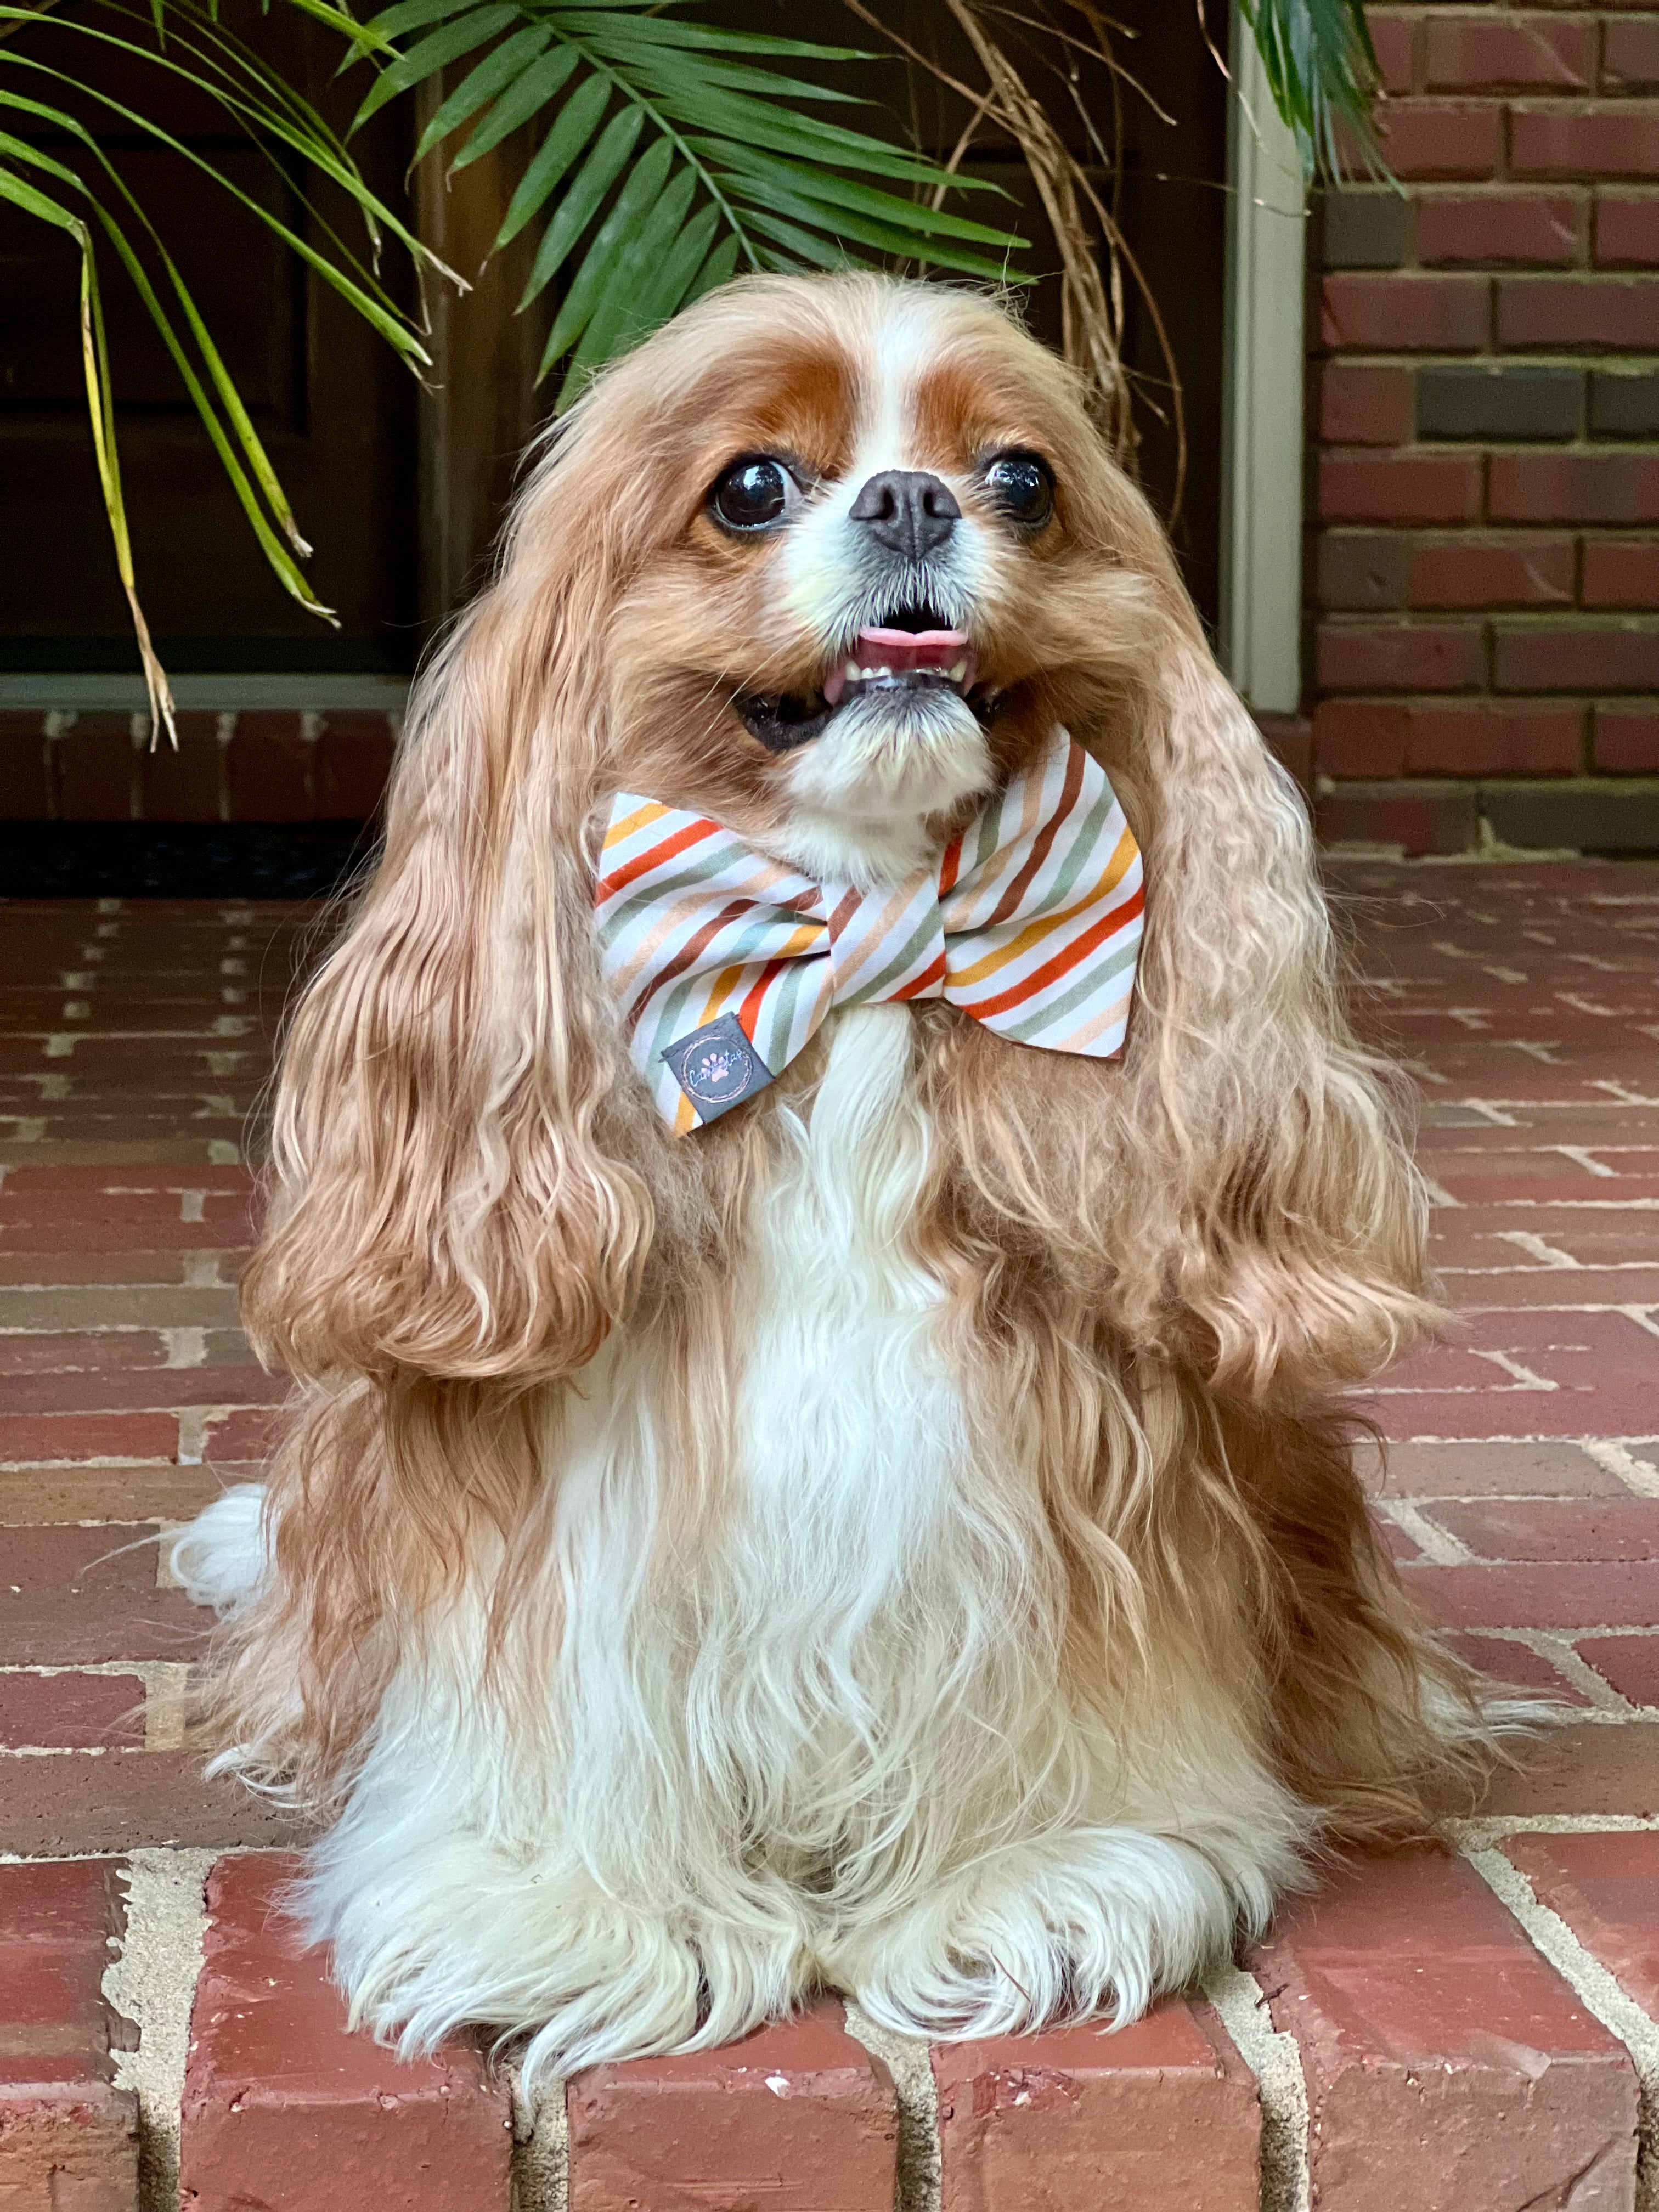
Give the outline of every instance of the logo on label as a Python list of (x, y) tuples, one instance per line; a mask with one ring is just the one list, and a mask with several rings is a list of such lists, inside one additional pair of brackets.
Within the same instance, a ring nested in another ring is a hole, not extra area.
[(706, 1123), (769, 1085), (773, 1079), (733, 1015), (724, 1014), (665, 1048), (663, 1054), (685, 1095), (693, 1102)]

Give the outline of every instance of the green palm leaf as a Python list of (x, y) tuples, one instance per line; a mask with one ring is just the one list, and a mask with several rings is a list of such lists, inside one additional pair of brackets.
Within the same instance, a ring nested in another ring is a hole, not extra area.
[(496, 251), (536, 222), (542, 229), (520, 307), (563, 280), (538, 374), (566, 365), (556, 404), (567, 405), (592, 371), (736, 269), (857, 266), (874, 255), (914, 261), (1001, 280), (1022, 241), (996, 227), (931, 204), (941, 184), (952, 192), (994, 190), (811, 110), (853, 103), (853, 95), (803, 72), (803, 64), (860, 59), (856, 50), (726, 28), (693, 19), (691, 0), (647, 9), (647, 0), (564, 6), (556, 0), (400, 0), (367, 23), (357, 50), (377, 58), (382, 73), (360, 109), (360, 120), (398, 92), (438, 77), (447, 63), (485, 51), (439, 106), (420, 143), (423, 155), (478, 116), (451, 166), (459, 168), (542, 114), (548, 118), (495, 239)]
[(1362, 0), (1240, 0), (1241, 11), (1254, 33), (1276, 108), (1296, 137), (1306, 174), (1339, 175), (1343, 167), (1340, 126), (1345, 125), (1363, 157), (1379, 167), (1371, 111), (1378, 79), (1378, 68)]

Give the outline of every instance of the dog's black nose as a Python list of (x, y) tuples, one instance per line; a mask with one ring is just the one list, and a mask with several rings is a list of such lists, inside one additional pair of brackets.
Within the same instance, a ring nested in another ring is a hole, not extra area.
[(948, 486), (938, 476), (924, 471), (890, 470), (875, 474), (865, 483), (849, 510), (852, 520), (867, 525), (878, 542), (889, 550), (911, 562), (921, 560), (947, 541), (962, 509)]

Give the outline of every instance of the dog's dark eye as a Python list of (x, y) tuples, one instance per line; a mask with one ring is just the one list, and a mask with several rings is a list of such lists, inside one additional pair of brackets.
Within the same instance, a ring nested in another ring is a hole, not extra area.
[(747, 456), (731, 464), (717, 479), (710, 492), (708, 502), (717, 520), (729, 530), (745, 532), (763, 528), (784, 518), (796, 487), (783, 463), (765, 456)]
[(1054, 507), (1054, 477), (1047, 463), (1034, 453), (1014, 452), (1000, 455), (988, 465), (984, 472), (985, 486), (998, 505), (1011, 519), (1029, 528), (1039, 528), (1049, 520)]

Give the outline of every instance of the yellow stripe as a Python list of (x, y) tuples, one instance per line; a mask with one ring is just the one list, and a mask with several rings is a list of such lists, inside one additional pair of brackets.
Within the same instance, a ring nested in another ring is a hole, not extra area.
[(965, 969), (951, 970), (947, 980), (954, 988), (975, 984), (993, 975), (1067, 922), (1088, 912), (1114, 890), (1138, 854), (1133, 837), (1127, 826), (1103, 877), (1081, 899), (1067, 908), (1031, 922), (1014, 940)]
[(648, 801), (625, 817), (611, 823), (605, 836), (603, 849), (607, 852), (613, 847), (653, 821), (663, 818), (671, 810), (660, 803)]
[(674, 1133), (677, 1137), (690, 1133), (696, 1121), (696, 1111), (689, 1097), (682, 1093), (678, 1103), (674, 1123)]

